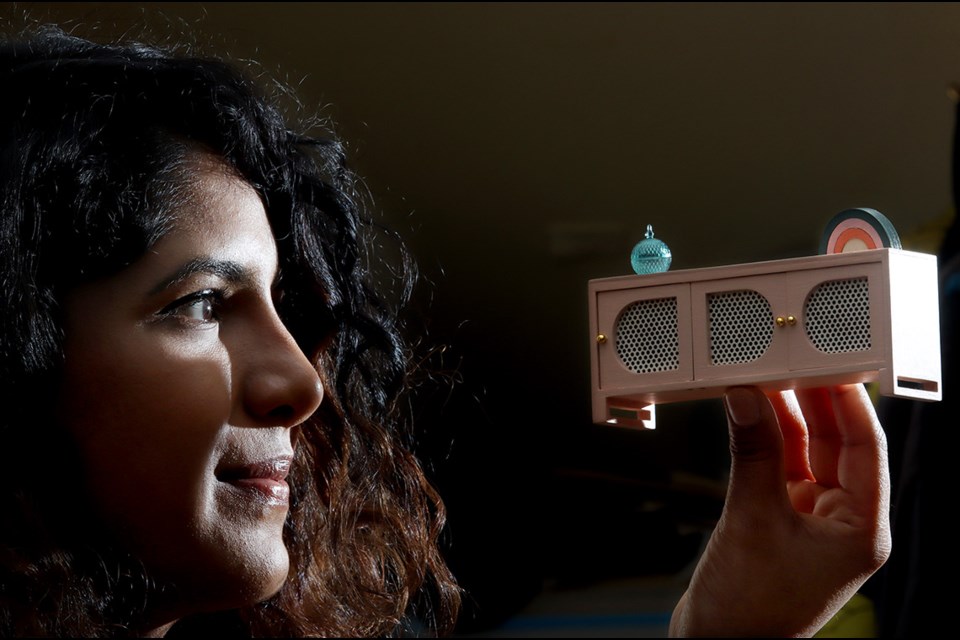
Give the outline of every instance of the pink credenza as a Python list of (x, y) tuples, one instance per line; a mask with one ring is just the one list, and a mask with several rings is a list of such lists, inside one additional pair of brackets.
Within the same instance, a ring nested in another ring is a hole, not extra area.
[(934, 401), (941, 398), (941, 380), (937, 268), (936, 256), (893, 249), (870, 250), (728, 266), (598, 279), (589, 282), (589, 304), (594, 423), (653, 428), (656, 404), (720, 396), (729, 385), (753, 385), (773, 389), (876, 381), (881, 394)]

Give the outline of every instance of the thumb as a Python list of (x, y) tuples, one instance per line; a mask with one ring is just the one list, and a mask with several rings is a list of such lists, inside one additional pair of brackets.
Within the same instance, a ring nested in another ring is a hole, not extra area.
[(731, 469), (726, 502), (728, 507), (744, 512), (769, 515), (772, 511), (790, 503), (787, 493), (783, 454), (783, 441), (775, 411), (768, 398), (756, 387), (732, 387), (725, 393), (724, 400), (728, 421), (730, 441)]

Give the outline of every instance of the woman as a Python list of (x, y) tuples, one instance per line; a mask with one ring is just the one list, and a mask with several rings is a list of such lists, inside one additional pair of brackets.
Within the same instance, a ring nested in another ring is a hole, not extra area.
[(247, 80), (225, 65), (177, 59), (147, 47), (104, 48), (52, 31), (2, 49), (2, 166), (3, 376), (13, 409), (3, 423), (5, 513), (2, 536), (0, 627), (8, 634), (84, 635), (160, 631), (188, 613), (231, 610), (279, 593), (266, 604), (236, 614), (253, 632), (275, 634), (383, 634), (396, 628), (421, 584), (433, 585), (437, 621), (447, 625), (456, 608), (456, 588), (435, 548), (443, 511), (391, 424), (407, 358), (392, 311), (367, 282), (361, 233), (365, 224), (337, 143), (296, 136)]
[[(336, 141), (292, 132), (271, 102), (237, 71), (218, 62), (184, 58), (143, 46), (101, 46), (52, 31), (0, 48), (0, 206), (2, 210), (2, 374), (9, 395), (0, 433), (5, 514), (0, 534), (0, 633), (7, 635), (161, 635), (205, 628), (247, 635), (379, 635), (402, 632), (411, 619), (450, 629), (458, 608), (458, 591), (436, 548), (443, 508), (404, 442), (397, 407), (410, 378), (395, 307), (374, 286), (365, 259), (366, 220)], [(887, 555), (885, 445), (868, 400), (858, 387), (764, 396), (754, 389), (734, 389), (726, 396), (734, 461), (725, 513), (674, 616), (672, 632), (689, 634), (811, 634), (850, 596)]]

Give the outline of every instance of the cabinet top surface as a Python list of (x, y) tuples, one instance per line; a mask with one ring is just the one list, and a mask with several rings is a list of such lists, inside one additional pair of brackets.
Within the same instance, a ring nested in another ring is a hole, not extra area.
[(726, 278), (778, 273), (872, 263), (888, 263), (892, 255), (908, 256), (915, 259), (936, 261), (936, 256), (928, 254), (886, 248), (835, 254), (829, 254), (711, 267), (681, 270), (645, 275), (625, 275), (590, 280), (588, 284), (592, 292), (609, 289), (620, 289), (631, 286), (641, 287), (675, 284)]

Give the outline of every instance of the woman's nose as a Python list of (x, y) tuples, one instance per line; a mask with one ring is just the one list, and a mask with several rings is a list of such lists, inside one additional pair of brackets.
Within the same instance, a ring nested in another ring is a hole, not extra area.
[(323, 399), (324, 391), (320, 378), (313, 364), (309, 361), (277, 317), (273, 323), (270, 336), (262, 335), (254, 341), (244, 359), (247, 364), (243, 385), (243, 402), (247, 413), (265, 426), (294, 426), (302, 422), (315, 412)]

